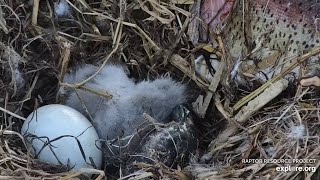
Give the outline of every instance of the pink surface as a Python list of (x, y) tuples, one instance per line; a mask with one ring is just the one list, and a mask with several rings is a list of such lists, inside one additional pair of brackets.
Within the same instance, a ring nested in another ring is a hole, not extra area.
[(201, 6), (201, 17), (204, 21), (204, 22), (208, 24), (211, 30), (214, 30), (217, 26), (220, 23), (228, 16), (232, 9), (235, 0), (204, 0)]

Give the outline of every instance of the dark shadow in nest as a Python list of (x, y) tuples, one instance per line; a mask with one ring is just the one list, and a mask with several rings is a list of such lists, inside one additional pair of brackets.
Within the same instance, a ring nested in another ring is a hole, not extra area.
[(34, 109), (35, 107), (39, 107), (44, 105), (57, 103), (56, 102), (56, 95), (58, 91), (58, 82), (56, 73), (53, 69), (47, 68), (49, 69), (43, 69), (36, 73), (34, 75), (31, 82), (35, 80), (37, 77), (37, 81), (33, 90), (31, 94), (31, 96), (30, 100), (25, 102), (24, 104), (24, 108), (22, 110), (26, 116), (27, 115), (30, 114)]
[[(21, 68), (26, 82), (24, 89), (26, 93), (31, 93), (28, 100), (23, 103), (22, 112), (26, 118), (34, 109), (34, 108), (49, 104), (55, 103), (55, 98), (58, 88), (58, 82), (57, 78), (59, 73), (58, 71), (59, 57), (59, 45), (54, 41), (49, 44), (45, 38), (49, 38), (53, 35), (49, 34), (45, 36), (44, 35), (44, 39), (36, 39), (31, 42), (26, 48), (26, 53), (27, 57), (26, 61), (27, 63)], [(23, 96), (20, 100), (24, 100)]]

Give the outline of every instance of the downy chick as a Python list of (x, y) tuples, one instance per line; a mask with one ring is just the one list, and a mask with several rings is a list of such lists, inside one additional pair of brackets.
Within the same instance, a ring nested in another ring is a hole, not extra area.
[[(151, 81), (143, 81), (137, 84), (127, 77), (127, 75), (122, 67), (111, 65), (107, 65), (103, 69), (95, 78), (85, 85), (87, 87), (99, 91), (106, 91), (114, 96), (109, 100), (90, 93), (79, 90), (78, 92), (89, 112), (93, 118), (93, 123), (101, 139), (113, 139), (118, 137), (131, 135), (145, 120), (143, 117), (144, 112), (148, 113), (161, 123), (165, 123), (171, 120), (168, 118), (174, 108), (175, 107), (186, 102), (185, 95), (185, 86), (175, 82), (170, 77), (164, 77)], [(76, 72), (66, 76), (65, 80), (80, 80), (93, 74), (95, 71), (91, 72), (92, 65), (80, 67)], [(69, 95), (66, 105), (72, 107), (84, 114), (86, 114), (77, 96), (74, 92)], [(76, 81), (70, 82), (67, 83), (77, 83)]]
[[(102, 92), (107, 92), (113, 95), (112, 100), (109, 100), (104, 97), (82, 90), (77, 90), (77, 94), (73, 89), (69, 91), (67, 100), (65, 105), (72, 107), (80, 112), (85, 115), (87, 115), (85, 108), (87, 109), (91, 116), (94, 117), (95, 113), (100, 109), (104, 110), (109, 106), (114, 103), (119, 99), (121, 95), (129, 95), (135, 85), (135, 84), (132, 80), (128, 78), (125, 72), (122, 67), (113, 65), (108, 65), (103, 68), (98, 75), (97, 74), (94, 78), (84, 85), (84, 87), (97, 91)], [(86, 79), (95, 73), (98, 69), (98, 67), (91, 65), (87, 64), (81, 66), (73, 72), (65, 76), (64, 81), (71, 84), (79, 83)]]
[[(140, 103), (144, 108), (150, 107), (148, 113), (162, 123), (168, 123), (168, 117), (171, 113), (172, 109), (178, 105), (185, 103), (186, 99), (185, 98), (185, 93), (186, 89), (185, 86), (172, 80), (170, 77), (163, 77), (150, 81), (143, 81), (137, 84), (136, 102)], [(146, 91), (149, 94), (145, 94)], [(170, 109), (170, 111), (167, 110)]]

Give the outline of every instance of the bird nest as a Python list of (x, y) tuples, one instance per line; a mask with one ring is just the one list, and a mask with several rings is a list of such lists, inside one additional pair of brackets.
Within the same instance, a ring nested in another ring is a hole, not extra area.
[[(192, 43), (188, 37), (197, 37), (199, 27), (205, 26), (194, 12), (200, 2), (180, 0), (157, 1), (153, 0), (117, 1), (108, 1), (82, 0), (76, 1), (64, 0), (53, 2), (49, 0), (17, 1), (2, 0), (0, 10), (1, 48), (0, 108), (1, 112), (0, 159), (0, 179), (80, 179), (87, 178), (89, 173), (93, 179), (102, 179), (106, 177), (125, 179), (215, 179), (234, 178), (277, 179), (300, 178), (309, 179), (319, 177), (319, 163), (320, 153), (319, 134), (320, 118), (319, 89), (309, 87), (303, 88), (281, 79), (285, 74), (277, 76), (253, 91), (246, 91), (228, 81), (227, 67), (232, 67), (235, 62), (227, 61), (223, 40), (219, 35), (215, 37), (218, 47), (214, 52), (223, 65), (219, 67), (210, 83), (195, 73), (195, 60), (206, 45)], [(166, 166), (160, 162), (155, 164), (140, 163), (135, 164), (137, 171), (124, 177), (120, 174), (117, 178), (111, 172), (94, 169), (86, 169), (76, 172), (70, 171), (64, 166), (43, 163), (34, 158), (28, 150), (25, 140), (19, 132), (25, 118), (36, 108), (47, 104), (60, 103), (59, 90), (64, 85), (63, 78), (69, 69), (83, 63), (94, 64), (101, 67), (109, 63), (117, 63), (126, 64), (132, 77), (138, 80), (153, 78), (168, 72), (177, 79), (187, 84), (189, 89), (190, 110), (194, 112), (193, 122), (198, 133), (199, 145), (198, 149), (191, 157), (187, 166), (174, 168)], [(310, 56), (306, 53), (300, 60)], [(301, 170), (294, 169), (300, 167), (305, 169)], [(230, 93), (239, 94), (234, 97)], [(320, 50), (314, 50), (313, 55)], [(189, 23), (196, 21), (200, 23)]]

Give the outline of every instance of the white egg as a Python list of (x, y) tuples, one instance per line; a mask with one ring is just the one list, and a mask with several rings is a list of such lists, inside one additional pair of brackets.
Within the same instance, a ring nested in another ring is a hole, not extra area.
[[(35, 152), (38, 156), (37, 157), (40, 161), (55, 164), (61, 164), (66, 165), (74, 170), (78, 170), (81, 168), (93, 168), (90, 158), (91, 158), (97, 168), (101, 168), (102, 164), (102, 158), (101, 143), (97, 141), (99, 138), (97, 132), (87, 118), (73, 108), (64, 105), (56, 104), (51, 104), (39, 108), (28, 116), (21, 129), (21, 133), (31, 144)], [(81, 149), (78, 143), (81, 143), (82, 151)], [(50, 140), (50, 145), (47, 144)]]

